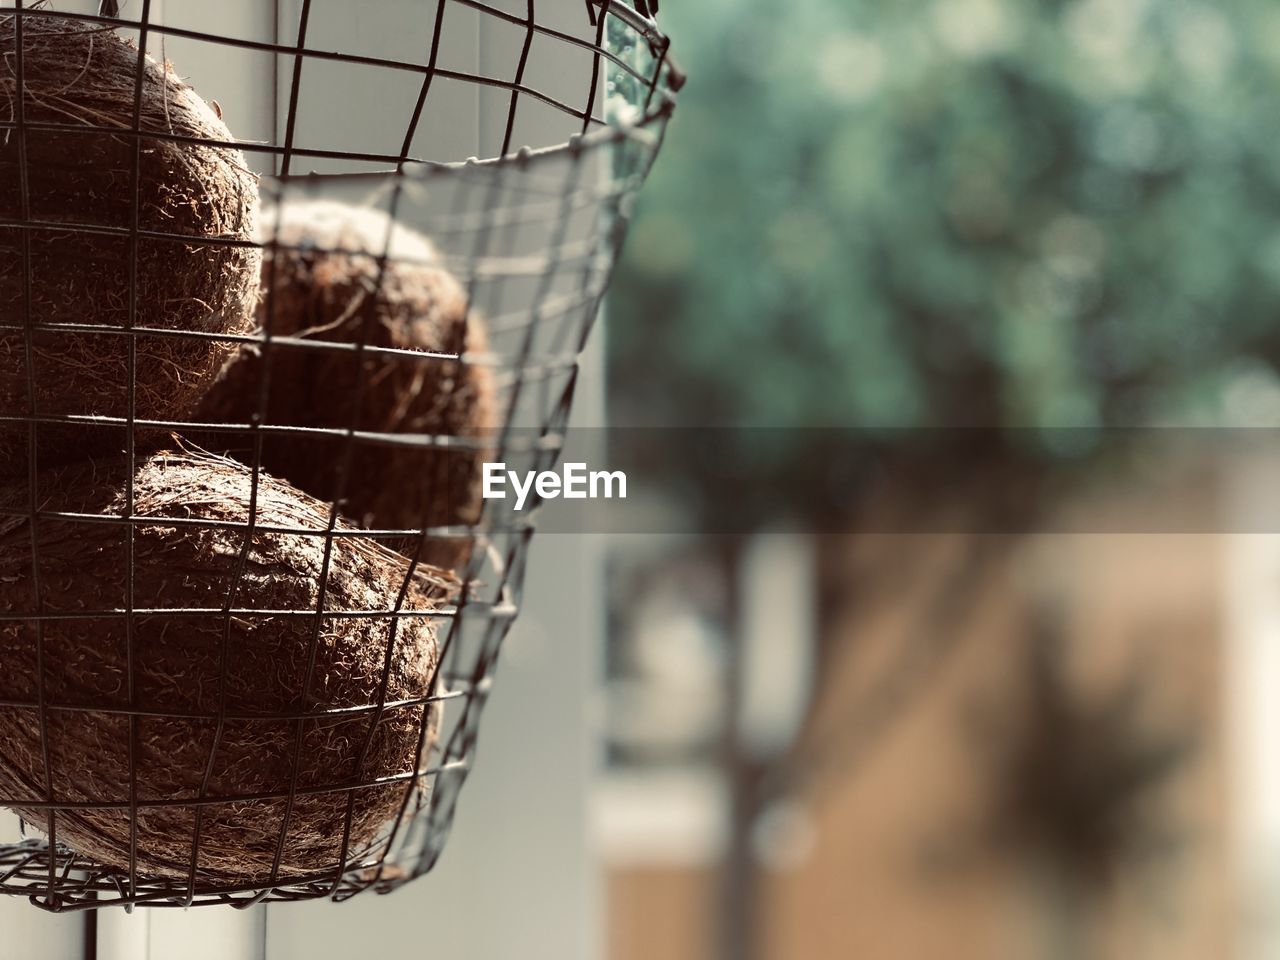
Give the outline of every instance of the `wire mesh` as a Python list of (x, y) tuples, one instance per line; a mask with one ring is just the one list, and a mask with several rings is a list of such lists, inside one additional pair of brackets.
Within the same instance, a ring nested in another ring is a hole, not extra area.
[[(0, 435), (14, 436), (0, 511), (0, 627), (0, 803), (23, 816), (23, 834), (0, 844), (0, 890), (56, 912), (100, 907), (234, 905), (387, 892), (429, 871), (438, 859), (475, 754), (479, 722), (503, 640), (518, 612), (533, 515), (493, 499), (469, 506), (455, 479), (460, 468), (472, 486), (482, 456), (521, 470), (552, 467), (572, 405), (580, 355), (603, 298), (635, 198), (659, 150), (682, 78), (653, 19), (657, 4), (593, 0), (567, 22), (563, 6), (447, 0), (410, 5), (430, 39), (417, 58), (399, 58), (322, 36), (324, 3), (280, 2), (270, 36), (195, 30), (144, 1), (74, 14), (45, 3), (0, 3), (6, 102), (0, 105), (0, 280), (18, 291), (0, 317), (0, 363), (21, 372), (23, 395), (0, 409)], [(143, 111), (145, 56), (178, 41), (266, 59), (277, 82), (275, 135), (265, 140), (201, 141), (200, 146), (241, 150), (261, 179), (264, 213), (256, 238), (196, 237), (143, 224), (138, 197), (142, 159), (159, 142), (196, 145)], [(256, 327), (242, 332), (172, 327), (144, 319), (138, 253), (149, 243), (179, 243), (188, 253), (236, 245), (262, 248), (265, 259)], [(26, 76), (32, 33), (56, 19), (127, 36), (137, 48), (129, 126), (72, 115), (49, 119), (49, 95)], [(43, 137), (125, 144), (130, 163), (123, 211), (52, 216), (33, 189), (28, 146)], [(254, 359), (256, 371), (230, 408), (178, 413), (144, 403), (138, 372), (158, 344), (210, 341)], [(84, 236), (114, 240), (124, 320), (41, 315), (34, 293), (48, 236), (60, 244)], [(380, 338), (381, 317), (370, 305), (407, 266), (445, 273), (464, 295), (464, 318), (483, 329), (425, 350)], [(123, 402), (110, 409), (45, 402), (39, 348), (75, 336), (95, 339), (107, 357), (123, 342)], [(379, 116), (394, 145), (345, 150), (310, 81), (318, 71), (358, 67), (374, 90), (408, 82), (414, 94)], [(351, 321), (341, 328), (281, 328), (285, 258), (338, 258), (361, 277), (336, 308)], [(366, 409), (387, 377), (403, 376), (446, 408), (475, 374), (490, 384), (492, 411), (485, 423), (371, 418)], [(422, 135), (444, 90), (469, 91), (498, 133), (495, 159), (441, 158), (424, 151)], [(404, 451), (437, 457), (396, 480), (416, 514), (391, 525), (354, 509), (352, 490), (367, 463)], [(203, 601), (160, 587), (151, 543), (180, 535), (224, 554)], [(266, 707), (236, 693), (256, 639), (287, 629), (306, 637), (277, 669), (291, 691)], [(271, 468), (286, 444), (327, 468), (320, 510), (281, 518), (271, 510), (282, 494)], [(273, 403), (302, 359), (346, 371), (331, 387), (343, 403), (311, 420), (281, 415)], [(201, 504), (218, 492), (156, 500), (155, 484), (191, 465), (235, 472), (248, 494), (212, 513)], [(380, 642), (361, 696), (331, 696), (334, 638), (354, 624)], [(288, 233), (289, 212), (319, 202), (372, 212), (374, 231), (338, 231), (331, 246)], [(513, 58), (499, 77), (445, 62), (482, 21), (514, 30)], [(255, 572), (277, 553), (306, 550), (313, 562), (307, 601), (282, 605)], [(266, 858), (241, 876), (213, 868), (210, 836), (230, 823), (249, 832)], [(291, 829), (318, 804), (329, 809), (330, 842), (304, 865), (290, 864)], [(425, 682), (398, 690), (392, 676), (425, 623), (433, 628), (436, 654)], [(396, 574), (394, 589), (347, 591), (337, 567), (354, 556), (375, 557)], [(309, 754), (316, 730), (341, 728), (355, 760), (317, 772)], [(114, 779), (84, 768), (71, 740), (89, 730), (122, 764)], [(154, 659), (211, 644), (171, 692), (157, 689)], [(370, 763), (391, 725), (413, 730), (412, 761), (390, 769)], [(271, 727), (272, 777), (263, 776), (243, 754), (242, 726)], [(392, 791), (397, 803), (370, 839), (359, 837), (361, 797)], [(179, 790), (158, 774), (157, 744), (177, 744), (195, 778)], [(124, 830), (114, 856), (86, 852), (79, 840), (109, 822)], [(98, 544), (84, 577), (49, 554), (68, 542)], [(154, 851), (155, 834), (182, 825), (181, 857)], [(65, 489), (89, 476), (108, 491), (96, 497)], [(28, 764), (14, 760), (13, 730), (27, 731)], [(402, 242), (405, 227), (430, 239), (426, 247)], [(553, 77), (538, 70), (548, 57), (562, 61)], [(571, 85), (563, 61), (579, 64)]]

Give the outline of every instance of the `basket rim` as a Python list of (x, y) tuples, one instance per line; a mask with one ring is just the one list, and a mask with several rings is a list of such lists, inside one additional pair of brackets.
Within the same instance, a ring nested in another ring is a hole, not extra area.
[[(631, 140), (647, 141), (650, 146), (657, 146), (650, 128), (664, 124), (674, 113), (677, 95), (687, 78), (670, 53), (670, 38), (659, 29), (655, 18), (643, 14), (624, 0), (586, 0), (586, 6), (598, 16), (611, 15), (625, 22), (650, 48), (657, 62), (644, 108), (634, 119), (612, 120), (557, 144), (537, 147), (526, 146), (499, 155), (440, 161), (409, 157), (385, 160), (397, 166), (384, 170), (262, 175), (262, 181), (283, 184), (375, 180), (391, 177), (427, 179), (441, 174), (479, 168), (525, 167), (532, 161), (578, 154)], [(0, 16), (67, 19), (105, 26), (130, 28), (163, 35), (194, 36), (194, 31), (134, 19), (58, 10), (40, 6), (18, 6), (12, 2), (0, 3)], [(264, 145), (233, 140), (201, 142), (208, 146), (251, 151), (261, 150)], [(156, 131), (111, 131), (128, 135), (168, 139)], [(237, 46), (256, 46), (239, 38), (219, 37), (216, 42)], [(95, 126), (69, 125), (71, 132), (99, 133)], [(469, 5), (499, 11), (478, 0), (459, 0)], [(63, 128), (61, 124), (28, 124), (37, 128)], [(328, 51), (309, 51), (310, 55), (330, 57)], [(305, 156), (318, 151), (298, 150)], [(0, 129), (14, 125), (6, 121)]]
[(526, 168), (535, 162), (545, 162), (565, 156), (573, 157), (633, 140), (653, 146), (660, 135), (650, 128), (659, 126), (674, 114), (675, 100), (671, 98), (636, 120), (609, 124), (584, 134), (576, 135), (561, 143), (539, 148), (523, 147), (516, 151), (491, 157), (475, 157), (454, 161), (433, 161), (407, 158), (400, 167), (381, 170), (328, 173), (313, 172), (283, 175), (263, 175), (262, 182), (284, 185), (304, 185), (310, 183), (336, 183), (344, 181), (384, 181), (389, 179), (426, 180), (441, 176), (456, 175), (473, 169), (502, 170), (509, 168)]

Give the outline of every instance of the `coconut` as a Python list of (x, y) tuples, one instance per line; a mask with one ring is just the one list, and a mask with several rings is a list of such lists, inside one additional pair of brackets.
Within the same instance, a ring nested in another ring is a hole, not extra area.
[[(420, 800), (417, 756), (425, 725), (424, 767), (435, 733), (440, 706), (428, 698), (437, 665), (436, 631), (430, 617), (453, 587), (445, 576), (420, 568), (410, 582), (398, 617), (342, 617), (338, 613), (394, 610), (409, 564), (368, 538), (334, 538), (325, 576), (325, 536), (275, 532), (281, 529), (326, 530), (330, 507), (269, 476), (260, 476), (252, 543), (241, 560), (252, 494), (251, 471), (238, 463), (183, 452), (156, 454), (140, 463), (133, 486), (132, 593), (128, 594), (129, 541), (126, 523), (101, 520), (126, 514), (126, 464), (120, 460), (66, 467), (40, 475), (37, 496), (42, 510), (90, 515), (100, 519), (40, 518), (33, 533), (39, 555), (39, 594), (32, 575), (32, 527), (27, 517), (0, 517), (0, 611), (56, 615), (44, 621), (0, 619), (0, 701), (25, 705), (0, 707), (0, 797), (29, 821), (56, 832), (57, 841), (112, 868), (127, 869), (130, 855), (129, 792), (137, 788), (137, 871), (150, 876), (187, 877), (195, 844), (198, 798), (215, 800), (201, 807), (196, 877), (203, 887), (268, 883), (282, 828), (286, 831), (278, 882), (337, 871), (348, 815), (350, 860), (374, 853), (410, 791)], [(0, 508), (25, 510), (27, 492), (20, 484), (0, 491)], [(23, 806), (25, 800), (116, 805), (111, 808), (58, 809)], [(42, 742), (38, 693), (42, 676), (47, 736)], [(287, 794), (295, 771), (297, 788), (290, 810)], [(321, 582), (325, 615), (316, 621)], [(120, 614), (132, 601), (132, 627)]]
[[(488, 350), (484, 326), (468, 308), (467, 294), (429, 239), (374, 210), (328, 200), (285, 204), (262, 215), (268, 240), (263, 269), (265, 289), (257, 319), (274, 335), (342, 346), (341, 350), (272, 343), (263, 424), (473, 438), (489, 433), (497, 420), (493, 371), (464, 359), (366, 353), (362, 359), (349, 346), (356, 343), (408, 351), (474, 355)], [(456, 446), (448, 450), (414, 441), (393, 445), (356, 437), (348, 460), (345, 436), (264, 434), (261, 464), (316, 497), (329, 500), (342, 496), (346, 514), (365, 528), (408, 529), (477, 523), (481, 512), (480, 477), (483, 452)], [(201, 421), (244, 424), (259, 411), (261, 379), (266, 368), (260, 349), (242, 349), (230, 362), (199, 411)], [(471, 539), (464, 536), (425, 539), (420, 557), (444, 568), (462, 568), (470, 557)], [(252, 454), (244, 433), (230, 441), (226, 433), (200, 441), (245, 460)], [(407, 554), (418, 550), (418, 537), (389, 541)], [(363, 393), (356, 408), (361, 363), (365, 366)], [(388, 259), (382, 271), (378, 255), (385, 251)]]
[[(138, 49), (112, 29), (56, 16), (24, 17), (22, 107), (26, 131), (6, 130), (0, 140), (0, 219), (27, 224), (0, 228), (0, 416), (92, 415), (125, 418), (130, 410), (130, 340), (136, 345), (133, 380), (137, 418), (180, 420), (192, 411), (235, 346), (224, 341), (142, 332), (152, 330), (225, 336), (249, 331), (258, 294), (261, 252), (253, 246), (236, 246), (256, 239), (258, 184), (237, 149), (204, 145), (170, 137), (229, 142), (233, 137), (216, 112), (166, 65), (145, 58), (141, 84), (140, 141), (132, 136)], [(41, 462), (50, 465), (93, 448), (123, 450), (124, 427), (43, 425), (38, 432)], [(18, 120), (16, 17), (0, 17), (0, 121)], [(30, 425), (0, 422), (0, 473), (26, 472)], [(55, 324), (88, 325), (108, 332), (60, 330)], [(135, 223), (143, 234), (133, 246), (127, 233)], [(139, 333), (119, 333), (131, 324)]]

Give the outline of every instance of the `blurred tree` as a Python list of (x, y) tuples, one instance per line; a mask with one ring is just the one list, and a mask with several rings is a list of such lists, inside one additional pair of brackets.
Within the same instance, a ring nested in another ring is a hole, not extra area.
[[(744, 427), (710, 457), (705, 433), (670, 430), (644, 456), (665, 461), (672, 502), (688, 507), (691, 524), (742, 534), (791, 511), (820, 529), (842, 530), (837, 511), (852, 500), (908, 515), (938, 506), (930, 495), (957, 473), (953, 452), (906, 474), (922, 483), (884, 483), (889, 499), (863, 496), (876, 470), (821, 470), (837, 445), (872, 430), (881, 460), (916, 459), (921, 428), (983, 427), (978, 444), (966, 433), (960, 453), (995, 470), (1001, 482), (946, 491), (974, 508), (1025, 489), (1031, 510), (1039, 477), (1059, 477), (1103, 427), (1175, 423), (1248, 425), (1280, 423), (1280, 324), (1280, 118), (1270, 98), (1280, 83), (1280, 6), (1264, 0), (738, 0), (664, 4), (663, 21), (690, 76), (661, 164), (655, 170), (614, 292), (610, 333), (611, 421), (618, 425)], [(728, 873), (726, 955), (747, 955), (750, 883)], [(752, 823), (751, 782), (760, 774), (734, 765), (727, 763), (743, 808), (734, 815), (733, 846), (743, 850)], [(751, 482), (726, 483), (723, 458), (745, 467), (729, 474)], [(727, 583), (736, 563), (732, 540), (724, 551)], [(819, 435), (812, 427), (852, 427), (855, 433)]]
[[(1263, 0), (912, 0), (889, 4), (860, 0), (705, 0), (664, 9), (664, 21), (691, 76), (663, 161), (656, 169), (614, 296), (610, 346), (613, 420), (620, 424), (680, 425), (1039, 428), (1002, 435), (999, 454), (1037, 465), (1071, 451), (1072, 427), (1275, 421), (1280, 413), (1268, 365), (1280, 359), (1280, 121), (1270, 97), (1280, 82), (1280, 8)], [(821, 512), (827, 500), (805, 495), (801, 432), (755, 430), (748, 441), (760, 486), (790, 487), (789, 505)], [(680, 497), (717, 516), (742, 507), (695, 477)], [(681, 466), (698, 459), (673, 435), (666, 451)]]

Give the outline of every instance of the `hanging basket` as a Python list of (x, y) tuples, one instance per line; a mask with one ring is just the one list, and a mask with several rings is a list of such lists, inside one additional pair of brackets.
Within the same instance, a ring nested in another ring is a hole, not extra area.
[[(682, 80), (654, 20), (656, 4), (592, 0), (551, 17), (529, 0), (516, 12), (472, 0), (424, 1), (387, 45), (420, 54), (401, 60), (332, 32), (309, 0), (280, 0), (273, 27), (256, 36), (154, 21), (147, 1), (76, 15), (42, 3), (0, 3), (0, 45), (8, 71), (0, 113), (0, 805), (20, 815), (21, 830), (0, 838), (0, 891), (57, 912), (121, 905), (185, 906), (349, 897), (366, 890), (387, 892), (429, 871), (438, 859), (474, 756), (478, 725), (502, 642), (518, 612), (532, 514), (479, 496), (481, 462), (501, 459), (512, 469), (550, 469), (571, 409), (580, 355), (605, 293), (636, 194), (655, 159)], [(233, 63), (257, 57), (274, 87), (274, 135), (255, 140), (190, 88), (164, 58), (197, 48)], [(437, 157), (430, 143), (471, 102), (476, 142), (489, 145), (494, 159)], [(501, 29), (511, 61), (468, 71), (450, 57), (488, 28)], [(351, 89), (332, 72), (351, 69), (382, 109), (336, 117), (314, 98)], [(409, 6), (369, 0), (360, 13), (381, 29)]]

